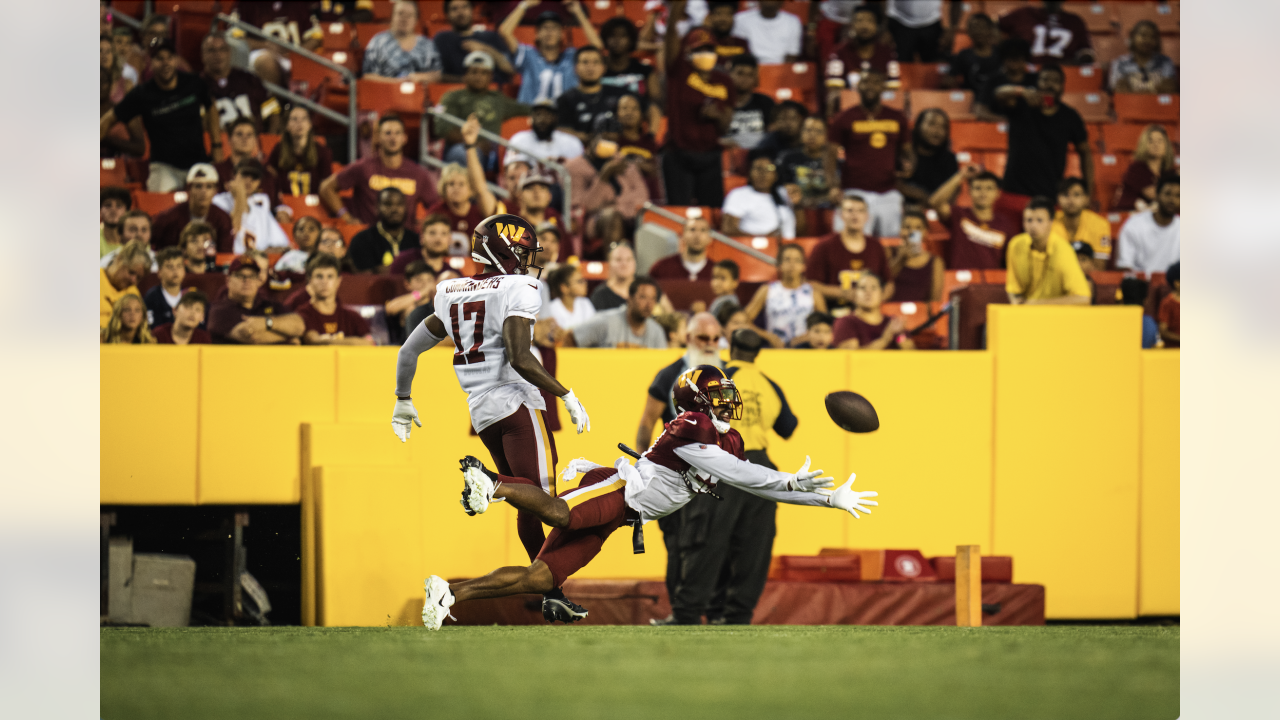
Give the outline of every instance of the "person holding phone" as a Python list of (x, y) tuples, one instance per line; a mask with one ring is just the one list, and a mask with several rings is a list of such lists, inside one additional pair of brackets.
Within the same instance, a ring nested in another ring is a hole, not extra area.
[(928, 231), (927, 218), (918, 211), (909, 211), (904, 214), (901, 230), (903, 244), (890, 259), (890, 271), (894, 284), (893, 301), (898, 302), (936, 302), (942, 300), (945, 269), (941, 258), (931, 253), (924, 245), (923, 240)]

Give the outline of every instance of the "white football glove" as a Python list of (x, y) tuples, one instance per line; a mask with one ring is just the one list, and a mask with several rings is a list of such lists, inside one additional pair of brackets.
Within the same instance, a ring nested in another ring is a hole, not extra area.
[(848, 481), (830, 493), (828, 500), (831, 506), (850, 512), (856, 518), (860, 518), (858, 512), (869, 513), (869, 506), (878, 506), (878, 502), (865, 498), (877, 497), (878, 493), (873, 491), (861, 492), (851, 490), (851, 486), (856, 478), (856, 473), (850, 475)]
[(561, 479), (567, 482), (574, 480), (578, 474), (589, 472), (591, 470), (605, 467), (584, 458), (577, 458), (569, 461), (561, 475)]
[(834, 480), (830, 477), (821, 477), (823, 470), (809, 471), (810, 457), (806, 455), (806, 460), (802, 466), (788, 481), (788, 490), (803, 492), (816, 492), (822, 489), (834, 487)]
[(582, 404), (574, 395), (571, 388), (568, 393), (560, 398), (565, 405), (571, 421), (576, 427), (578, 434), (584, 433), (584, 427), (586, 431), (590, 431), (590, 421), (586, 411)]
[(395, 433), (404, 443), (410, 438), (411, 422), (421, 428), (422, 425), (411, 399), (398, 399), (393, 410), (392, 426)]

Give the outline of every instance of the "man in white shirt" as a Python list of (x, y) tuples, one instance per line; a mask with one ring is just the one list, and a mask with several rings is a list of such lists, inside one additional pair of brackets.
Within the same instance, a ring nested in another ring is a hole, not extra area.
[(785, 239), (794, 239), (796, 222), (794, 213), (788, 203), (781, 198), (782, 191), (777, 185), (777, 171), (774, 162), (767, 157), (759, 157), (752, 162), (749, 174), (749, 184), (732, 190), (726, 197), (722, 209), (722, 232), (728, 235), (779, 236)]
[(761, 64), (777, 64), (797, 61), (801, 59), (804, 30), (800, 19), (795, 15), (781, 10), (783, 3), (779, 0), (761, 0), (755, 8), (736, 13), (732, 35), (747, 40), (751, 52)]
[(1180, 260), (1180, 177), (1168, 174), (1158, 180), (1155, 209), (1130, 215), (1119, 233), (1117, 268), (1148, 273), (1165, 271), (1170, 265)]
[(582, 141), (573, 135), (556, 129), (558, 121), (558, 112), (555, 102), (549, 99), (543, 99), (534, 103), (531, 115), (531, 129), (518, 132), (511, 137), (510, 142), (512, 147), (505, 156), (504, 165), (516, 162), (524, 162), (533, 167), (540, 160), (550, 160), (562, 164), (566, 161), (583, 155), (584, 149)]
[(236, 175), (226, 183), (227, 191), (220, 193), (213, 198), (213, 204), (229, 214), (232, 218), (233, 252), (238, 255), (250, 250), (265, 251), (269, 248), (290, 249), (289, 239), (273, 215), (270, 199), (267, 194), (260, 192), (261, 182), (266, 170), (258, 159), (249, 158), (240, 162), (236, 167)]

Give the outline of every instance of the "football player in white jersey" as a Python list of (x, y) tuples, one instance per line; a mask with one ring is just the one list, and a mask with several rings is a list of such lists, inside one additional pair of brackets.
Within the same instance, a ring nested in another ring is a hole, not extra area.
[[(457, 349), (452, 362), (460, 385), (467, 394), (472, 423), (500, 472), (512, 482), (533, 486), (549, 498), (556, 498), (556, 447), (543, 415), (546, 407), (539, 389), (561, 398), (578, 433), (591, 429), (588, 415), (579, 400), (542, 366), (531, 348), (533, 326), (542, 304), (537, 282), (525, 276), (540, 251), (532, 224), (517, 215), (501, 214), (484, 219), (473, 231), (472, 260), (489, 266), (483, 274), (438, 283), (433, 314), (414, 328), (399, 352), (392, 428), (403, 443), (409, 439), (412, 422), (422, 427), (410, 395), (419, 355), (448, 337)], [(567, 600), (558, 588), (549, 588), (543, 599), (543, 616), (549, 621), (573, 622), (586, 616), (586, 610)], [(532, 561), (541, 550), (545, 540), (541, 518), (521, 507), (517, 516), (518, 535)]]
[(794, 474), (773, 470), (745, 461), (741, 437), (728, 421), (741, 418), (742, 401), (732, 380), (715, 366), (701, 365), (681, 373), (672, 392), (679, 414), (633, 466), (623, 457), (610, 468), (580, 459), (569, 462), (564, 479), (586, 472), (578, 488), (556, 498), (523, 486), (522, 481), (488, 470), (470, 455), (462, 461), (464, 479), (463, 506), (469, 514), (484, 513), (490, 503), (503, 499), (523, 511), (533, 513), (554, 528), (538, 556), (528, 567), (502, 567), (483, 577), (451, 584), (436, 575), (427, 578), (423, 620), (428, 629), (439, 629), (454, 602), (536, 592), (561, 587), (566, 579), (593, 559), (609, 535), (624, 524), (636, 526), (668, 515), (686, 505), (697, 492), (713, 492), (720, 481), (767, 499), (794, 504), (838, 508), (857, 516), (876, 504), (876, 492), (858, 492), (851, 489), (855, 476), (835, 490), (833, 480), (809, 469), (809, 460)]

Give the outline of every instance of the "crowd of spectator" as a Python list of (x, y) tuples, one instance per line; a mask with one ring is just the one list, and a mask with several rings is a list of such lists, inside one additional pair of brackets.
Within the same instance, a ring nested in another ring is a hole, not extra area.
[[(266, 83), (289, 86), (290, 58), (276, 46), (214, 23), (199, 44), (199, 75), (177, 50), (172, 17), (144, 18), (140, 32), (105, 24), (101, 39), (100, 151), (104, 158), (135, 159), (140, 190), (173, 194), (174, 205), (152, 216), (134, 207), (130, 190), (104, 186), (100, 199), (103, 342), (361, 344), (396, 341), (430, 312), (436, 283), (459, 274), (473, 227), (494, 212), (517, 212), (538, 228), (544, 313), (538, 336), (562, 347), (684, 347), (693, 328), (661, 287), (668, 280), (704, 284), (711, 299), (688, 305), (717, 320), (720, 340), (739, 327), (754, 327), (772, 347), (911, 349), (915, 344), (901, 317), (881, 312), (885, 302), (942, 303), (946, 270), (1004, 270), (1010, 303), (1090, 303), (1098, 300), (1089, 272), (1108, 269), (1163, 277), (1150, 345), (1178, 346), (1179, 187), (1175, 142), (1160, 124), (1144, 128), (1108, 210), (1130, 213), (1117, 235), (1098, 208), (1094, 148), (1080, 111), (1063, 101), (1068, 66), (1093, 64), (1097, 57), (1086, 23), (1057, 2), (1032, 2), (996, 17), (933, 0), (813, 3), (806, 21), (778, 2), (652, 2), (643, 22), (620, 15), (594, 25), (582, 2), (443, 3), (445, 28), (430, 32), (417, 2), (394, 1), (386, 27), (358, 50), (363, 80), (458, 85), (441, 96), (438, 107), (466, 124), (436, 116), (429, 129), (443, 163), (439, 170), (415, 163), (416, 131), (394, 113), (368, 119), (364, 157), (340, 166), (330, 145), (346, 137), (319, 133), (312, 111), (271, 94)], [(974, 116), (1007, 124), (1007, 158), (1001, 171), (956, 156), (948, 113), (932, 106), (910, 116), (889, 102), (906, 62), (946, 63), (942, 85), (974, 92)], [(1101, 69), (1108, 93), (1177, 93), (1179, 76), (1156, 24), (1143, 19), (1125, 30), (1128, 51)], [(236, 4), (240, 18), (311, 50), (319, 48), (323, 22), (372, 19), (303, 3)], [(716, 215), (690, 214), (677, 234), (675, 252), (637, 273), (636, 236), (647, 204), (712, 207)], [(712, 258), (715, 233), (774, 239), (777, 279), (740, 293), (740, 265)], [(386, 336), (337, 300), (343, 276), (354, 272), (404, 278), (385, 305)], [(819, 97), (786, 99), (759, 92), (762, 69), (783, 64), (812, 74)], [(489, 138), (518, 116), (530, 119), (503, 150)], [(296, 216), (291, 198), (316, 196), (324, 216)], [(592, 288), (582, 263), (599, 260), (607, 275)], [(206, 296), (200, 276), (225, 273), (225, 286)], [(1119, 294), (1128, 302), (1157, 290), (1129, 283)], [(1067, 173), (1072, 153), (1080, 174)], [(968, 43), (954, 53), (962, 29)]]

